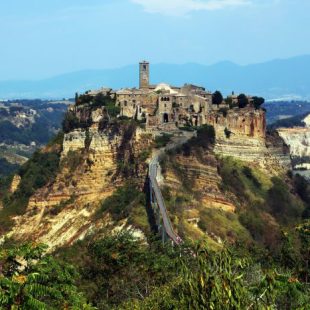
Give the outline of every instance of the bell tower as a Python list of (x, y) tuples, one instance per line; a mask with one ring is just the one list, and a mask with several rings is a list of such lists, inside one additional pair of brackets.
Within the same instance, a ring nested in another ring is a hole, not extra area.
[(139, 67), (139, 85), (140, 89), (150, 88), (149, 87), (149, 62), (143, 61), (144, 62), (140, 62)]

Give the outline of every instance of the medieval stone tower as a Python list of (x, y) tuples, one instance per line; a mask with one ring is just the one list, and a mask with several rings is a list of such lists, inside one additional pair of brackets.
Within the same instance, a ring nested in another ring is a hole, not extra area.
[(140, 62), (139, 73), (139, 85), (140, 89), (147, 88), (149, 87), (149, 62), (143, 61), (144, 62)]

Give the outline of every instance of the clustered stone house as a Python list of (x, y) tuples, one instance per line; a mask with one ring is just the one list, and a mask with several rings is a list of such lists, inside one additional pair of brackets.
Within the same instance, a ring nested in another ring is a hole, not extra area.
[[(223, 135), (226, 128), (235, 133), (249, 136), (264, 137), (266, 128), (265, 113), (261, 110), (256, 110), (251, 103), (251, 97), (247, 97), (250, 103), (246, 108), (241, 109), (237, 108), (229, 109), (229, 106), (224, 102), (219, 105), (212, 104), (212, 93), (201, 87), (190, 84), (186, 84), (181, 87), (175, 87), (163, 83), (156, 85), (149, 84), (150, 70), (149, 63), (144, 61), (139, 64), (139, 71), (140, 83), (139, 88), (125, 88), (114, 92), (110, 89), (105, 88), (97, 91), (92, 91), (87, 94), (94, 95), (101, 93), (109, 93), (116, 98), (116, 103), (120, 108), (120, 116), (132, 118), (139, 120), (145, 120), (147, 129), (170, 131), (188, 125), (200, 126), (204, 124), (208, 124), (213, 125), (216, 131)], [(237, 99), (237, 95), (232, 94), (231, 99), (232, 103), (236, 103)]]
[(182, 87), (175, 87), (163, 83), (156, 85), (149, 85), (149, 62), (142, 62), (140, 65), (140, 85), (139, 89), (134, 88), (128, 89), (122, 89), (116, 92), (116, 104), (119, 105), (121, 111), (120, 115), (141, 120), (145, 119), (147, 128), (154, 128), (166, 130), (172, 130), (176, 128), (187, 124), (200, 125), (206, 122), (203, 116), (216, 107), (212, 103), (212, 94), (201, 87), (189, 84), (186, 84)]

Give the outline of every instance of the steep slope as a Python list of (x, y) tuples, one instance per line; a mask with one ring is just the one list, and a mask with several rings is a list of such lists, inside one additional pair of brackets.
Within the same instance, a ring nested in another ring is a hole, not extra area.
[[(19, 175), (6, 184), (6, 192), (2, 190), (3, 209), (0, 214), (2, 234), (17, 240), (31, 240), (47, 243), (51, 250), (65, 245), (69, 245), (91, 233), (108, 226), (110, 230), (125, 228), (132, 228), (138, 236), (143, 237), (150, 232), (151, 215), (148, 206), (148, 193), (145, 187), (148, 166), (147, 161), (155, 145), (154, 138), (155, 133), (142, 128), (136, 120), (122, 119), (111, 116), (116, 107), (109, 101), (100, 106), (90, 103), (71, 106), (64, 120), (65, 135), (60, 135), (46, 147), (40, 151), (19, 171)], [(278, 235), (280, 225), (267, 200), (269, 191), (275, 186), (290, 191), (291, 182), (278, 184), (272, 177), (286, 178), (286, 172), (290, 167), (290, 159), (282, 140), (277, 136), (265, 135), (265, 115), (263, 111), (250, 108), (228, 110), (225, 115), (221, 113), (209, 115), (209, 124), (198, 128), (197, 134), (182, 146), (169, 150), (161, 162), (163, 178), (160, 183), (172, 224), (183, 239), (207, 239), (214, 248), (218, 247), (226, 240), (232, 243), (243, 242), (249, 245), (253, 240), (253, 232), (246, 223), (241, 221), (241, 214), (254, 213), (250, 210), (252, 205), (258, 206), (260, 218), (264, 218), (270, 229)], [(293, 209), (299, 217), (303, 204), (295, 197), (288, 195), (283, 203), (289, 202), (288, 210)], [(230, 184), (228, 175), (241, 185), (241, 190)], [(232, 156), (236, 161), (226, 160)], [(296, 208), (291, 203), (296, 199)]]
[[(80, 238), (95, 227), (113, 223), (113, 217), (108, 216), (108, 212), (100, 211), (104, 199), (112, 195), (117, 188), (124, 186), (126, 178), (130, 177), (133, 188), (143, 188), (147, 167), (145, 163), (148, 153), (148, 146), (151, 142), (150, 137), (144, 134), (131, 122), (113, 122), (107, 125), (104, 130), (99, 130), (99, 122), (104, 118), (105, 109), (99, 109), (92, 114), (97, 116), (97, 122), (93, 122), (91, 127), (84, 129), (75, 129), (64, 135), (58, 171), (54, 178), (45, 185), (34, 192), (29, 198), (24, 215), (16, 217), (12, 231), (7, 235), (20, 240), (30, 239), (49, 244), (51, 248), (70, 243)], [(44, 149), (40, 152), (49, 153), (54, 148), (52, 146)], [(19, 194), (18, 189), (15, 196)], [(14, 200), (14, 195), (10, 198)], [(125, 217), (118, 220), (127, 219)]]
[[(233, 157), (215, 157), (211, 144), (206, 148), (201, 147), (194, 139), (180, 149), (170, 153), (162, 160), (163, 174), (164, 179), (162, 189), (174, 224), (182, 238), (189, 238), (193, 240), (205, 238), (213, 248), (217, 248), (225, 242), (233, 244), (240, 243), (247, 247), (253, 244), (278, 251), (278, 244), (281, 237), (281, 231), (286, 225), (290, 226), (299, 221), (304, 210), (304, 203), (294, 192), (293, 180), (286, 176), (281, 168), (270, 170), (263, 169), (254, 162), (241, 161)], [(275, 161), (274, 166), (279, 166), (279, 162)]]

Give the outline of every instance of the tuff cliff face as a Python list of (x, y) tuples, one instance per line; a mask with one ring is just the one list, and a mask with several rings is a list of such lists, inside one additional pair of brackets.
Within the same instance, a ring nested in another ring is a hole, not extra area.
[(279, 128), (277, 131), (282, 138), (289, 147), (292, 159), (293, 169), (298, 171), (299, 173), (303, 174), (307, 177), (309, 177), (310, 163), (310, 128)]
[(288, 146), (289, 148), (292, 160), (293, 169), (297, 171), (305, 176), (309, 178), (310, 174), (309, 172), (310, 168), (310, 114), (303, 121), (305, 127), (282, 128), (278, 128), (277, 131), (278, 133)]
[[(50, 250), (63, 245), (71, 244), (88, 233), (99, 229), (104, 226), (109, 226), (113, 229), (118, 226), (127, 226), (126, 220), (118, 221), (107, 211), (98, 216), (98, 211), (103, 201), (128, 181), (138, 181), (141, 191), (147, 174), (147, 160), (154, 145), (152, 134), (138, 126), (134, 120), (111, 118), (106, 107), (96, 107), (80, 105), (70, 107), (65, 123), (66, 132), (63, 139), (58, 172), (55, 179), (39, 189), (30, 197), (25, 214), (15, 217), (15, 224), (8, 236), (21, 240), (30, 239), (49, 244)], [(220, 216), (228, 217), (234, 221), (246, 240), (248, 235), (236, 219), (236, 197), (231, 193), (223, 191), (221, 177), (219, 171), (219, 157), (231, 156), (263, 168), (274, 175), (284, 172), (290, 165), (288, 150), (278, 135), (265, 135), (265, 111), (250, 108), (210, 113), (208, 123), (214, 126), (216, 138), (214, 149), (205, 148), (203, 139), (194, 147), (195, 151), (188, 154), (175, 153), (167, 158), (163, 168), (163, 191), (167, 190), (177, 198), (173, 202), (170, 195), (165, 196), (174, 225), (184, 234), (196, 238), (206, 236), (213, 242), (221, 242), (217, 235), (212, 235), (212, 229), (204, 227), (210, 212), (219, 212)], [(16, 176), (11, 188), (12, 193), (18, 188), (20, 179)], [(228, 231), (220, 234), (221, 238), (236, 240), (236, 236), (230, 236)], [(41, 151), (49, 152), (50, 146)], [(146, 212), (143, 217), (147, 220)]]
[(252, 108), (245, 108), (228, 111), (226, 115), (217, 115), (219, 114), (210, 115), (209, 122), (215, 127), (216, 136), (215, 153), (221, 156), (231, 156), (256, 165), (269, 171), (275, 174), (281, 173), (291, 169), (291, 163), (289, 151), (282, 139), (276, 134), (266, 134), (266, 118), (264, 110), (256, 110)]
[[(206, 238), (211, 246), (217, 247), (222, 245), (223, 239), (233, 243), (239, 238), (250, 239), (245, 228), (241, 226), (237, 219), (236, 211), (238, 206), (236, 196), (231, 192), (225, 192), (222, 187), (223, 181), (219, 173), (219, 162), (211, 150), (203, 150), (199, 148), (191, 149), (190, 154), (185, 154), (182, 150), (176, 154), (171, 154), (161, 162), (163, 169), (163, 176), (162, 189), (167, 207), (172, 217), (172, 222), (178, 233), (181, 237), (196, 240), (202, 238)], [(234, 229), (240, 233), (239, 237), (230, 229), (230, 225), (234, 225)]]
[(143, 186), (147, 166), (141, 158), (141, 153), (145, 152), (152, 141), (150, 137), (144, 133), (131, 122), (126, 123), (112, 122), (102, 127), (103, 114), (99, 111), (94, 111), (87, 115), (83, 115), (85, 121), (91, 116), (91, 127), (74, 129), (64, 135), (63, 146), (59, 171), (54, 181), (35, 192), (31, 197), (25, 214), (15, 218), (15, 225), (9, 236), (19, 239), (30, 239), (49, 244), (51, 249), (62, 245), (69, 244), (81, 238), (88, 232), (113, 223), (108, 214), (103, 214), (104, 218), (93, 218), (102, 201), (109, 196), (130, 176), (132, 180), (136, 179)]
[(216, 135), (218, 139), (224, 139), (227, 135), (227, 130), (225, 134), (225, 129), (231, 131), (232, 135), (241, 137), (246, 136), (252, 138), (260, 139), (264, 139), (266, 135), (266, 118), (265, 113), (262, 109), (257, 110), (252, 107), (246, 107), (248, 108), (239, 109), (237, 108), (219, 113), (217, 112), (209, 114), (207, 119), (207, 123), (213, 125), (216, 130)]

